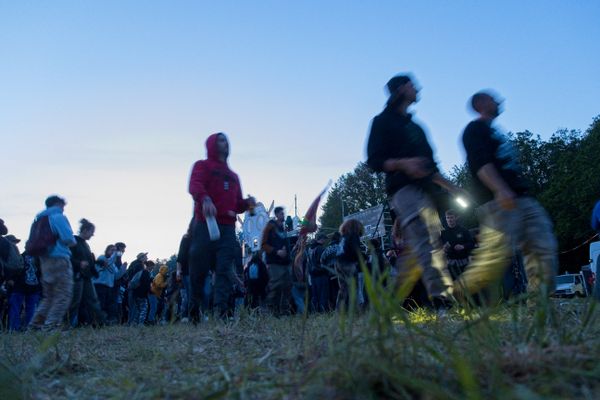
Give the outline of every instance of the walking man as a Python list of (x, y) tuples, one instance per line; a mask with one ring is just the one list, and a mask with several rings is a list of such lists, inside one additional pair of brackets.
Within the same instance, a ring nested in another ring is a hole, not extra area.
[[(214, 268), (216, 273), (214, 297), (215, 306), (223, 319), (233, 315), (233, 310), (228, 303), (234, 285), (231, 274), (237, 245), (235, 231), (236, 214), (243, 213), (250, 207), (256, 206), (254, 198), (243, 199), (239, 178), (228, 166), (227, 161), (229, 154), (229, 143), (224, 133), (210, 135), (206, 142), (207, 159), (198, 161), (193, 166), (189, 184), (189, 192), (194, 200), (195, 208), (190, 249), (189, 268), (191, 292), (191, 301), (190, 316), (193, 322), (199, 322), (199, 312), (203, 297), (205, 280), (209, 271)], [(219, 238), (211, 242), (207, 220), (214, 218), (218, 226)]]
[[(432, 195), (436, 185), (452, 193), (459, 191), (454, 185), (441, 176), (433, 158), (433, 151), (422, 128), (414, 122), (408, 108), (417, 101), (418, 90), (409, 75), (399, 75), (392, 78), (386, 85), (390, 95), (384, 110), (373, 119), (367, 150), (367, 164), (376, 172), (385, 172), (386, 191), (390, 199), (390, 205), (400, 222), (402, 236), (409, 249), (409, 256), (415, 258), (422, 273), (421, 278), (435, 307), (448, 307), (451, 294), (451, 279), (446, 270), (446, 261), (440, 240), (441, 225), (437, 209), (439, 208)], [(399, 278), (401, 283), (408, 282), (413, 275), (409, 266), (415, 263), (401, 263), (399, 267)]]
[[(69, 248), (76, 244), (72, 229), (68, 220), (63, 213), (66, 202), (63, 198), (56, 196), (50, 196), (45, 200), (46, 209), (37, 215), (36, 221), (49, 224), (52, 233), (56, 236), (56, 240), (40, 258), (42, 277), (42, 287), (43, 297), (30, 325), (35, 329), (51, 330), (60, 328), (71, 302), (73, 290), (73, 272), (70, 259), (71, 253)], [(41, 220), (47, 218), (47, 222)]]
[(481, 206), (479, 212), (480, 225), (479, 246), (473, 253), (472, 261), (460, 278), (455, 283), (454, 289), (458, 294), (475, 293), (489, 284), (500, 280), (513, 255), (513, 249), (519, 248), (524, 257), (529, 289), (538, 290), (544, 296), (553, 290), (553, 281), (557, 268), (557, 243), (552, 231), (552, 224), (546, 212), (538, 202), (528, 194), (528, 185), (523, 177), (516, 153), (508, 140), (495, 129), (492, 123), (501, 111), (499, 102), (490, 92), (479, 92), (471, 97), (471, 107), (481, 116), (468, 124), (463, 133), (463, 144), (466, 151), (468, 165), (474, 180), (475, 193)]

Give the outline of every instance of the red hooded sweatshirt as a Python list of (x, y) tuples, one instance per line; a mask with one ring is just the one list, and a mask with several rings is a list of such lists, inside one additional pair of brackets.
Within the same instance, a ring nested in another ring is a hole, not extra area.
[(202, 205), (203, 201), (206, 196), (210, 197), (217, 210), (217, 219), (218, 224), (234, 225), (236, 220), (236, 214), (242, 213), (246, 211), (248, 207), (247, 203), (242, 197), (242, 192), (238, 176), (234, 172), (230, 170), (226, 162), (220, 161), (218, 157), (217, 138), (220, 135), (226, 136), (221, 133), (217, 133), (208, 137), (206, 142), (207, 154), (207, 159), (197, 161), (194, 165), (192, 169), (189, 185), (189, 192), (193, 197), (195, 204), (195, 221), (201, 221), (205, 220), (202, 210)]

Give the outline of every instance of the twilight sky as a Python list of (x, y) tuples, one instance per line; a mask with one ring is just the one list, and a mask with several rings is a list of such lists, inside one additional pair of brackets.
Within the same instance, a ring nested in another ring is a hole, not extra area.
[(472, 116), (465, 105), (470, 95), (482, 88), (495, 88), (506, 100), (504, 113), (497, 121), (505, 131), (531, 130), (546, 139), (559, 128), (585, 130), (600, 111), (600, 1), (449, 1), (300, 1), (204, 1), (0, 2), (0, 169), (0, 214), (13, 234), (25, 239), (32, 220), (49, 194), (57, 193), (68, 198), (67, 214), (75, 231), (82, 216), (97, 224), (96, 236), (89, 243), (98, 256), (107, 244), (122, 240), (128, 244), (128, 260), (143, 249), (153, 258), (174, 254), (193, 211), (187, 185), (192, 162), (205, 157), (204, 141), (210, 133), (225, 131), (231, 140), (230, 166), (240, 175), (243, 190), (267, 204), (274, 200), (292, 212), (294, 194), (298, 194), (300, 215), (330, 178), (334, 180), (365, 158), (365, 143), (371, 118), (380, 112), (386, 100), (385, 82), (396, 73), (412, 71), (422, 89), (414, 116), (425, 126), (444, 171), (462, 162), (463, 155), (457, 139)]

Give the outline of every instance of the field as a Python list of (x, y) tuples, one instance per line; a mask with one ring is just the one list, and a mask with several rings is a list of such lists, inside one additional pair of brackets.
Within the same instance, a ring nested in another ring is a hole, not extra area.
[(119, 398), (138, 399), (174, 398), (294, 399), (301, 398), (361, 399), (378, 398), (457, 399), (543, 399), (566, 398), (596, 399), (600, 397), (600, 312), (593, 301), (553, 300), (534, 305), (510, 304), (475, 310), (456, 308), (444, 315), (423, 311), (407, 312), (389, 302), (381, 295), (367, 312), (286, 317), (278, 319), (270, 316), (243, 313), (234, 322), (209, 321), (196, 327), (184, 324), (150, 327), (111, 327), (99, 329), (86, 328), (52, 334), (37, 333), (1, 334), (2, 352), (0, 375), (0, 399), (24, 398), (47, 399)]

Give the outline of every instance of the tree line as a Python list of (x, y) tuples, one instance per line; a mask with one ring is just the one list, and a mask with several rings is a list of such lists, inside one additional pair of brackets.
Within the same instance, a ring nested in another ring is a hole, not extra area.
[[(590, 214), (595, 203), (600, 197), (600, 114), (585, 132), (563, 129), (556, 131), (548, 140), (543, 140), (539, 135), (528, 131), (509, 133), (509, 139), (518, 150), (523, 172), (531, 186), (531, 192), (547, 210), (554, 224), (555, 233), (559, 242), (561, 271), (578, 271), (581, 266), (588, 263), (588, 245), (579, 246), (595, 234), (590, 227)], [(354, 170), (341, 176), (332, 187), (323, 205), (320, 219), (321, 229), (331, 231), (341, 224), (344, 215), (348, 215), (386, 202), (385, 188), (383, 174), (373, 174), (365, 163), (360, 162)], [(451, 168), (449, 179), (469, 192), (472, 179), (465, 163)], [(475, 227), (477, 221), (472, 207), (463, 214), (463, 224), (467, 227)], [(451, 208), (451, 199), (445, 199), (444, 204)]]

